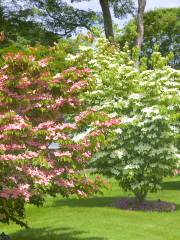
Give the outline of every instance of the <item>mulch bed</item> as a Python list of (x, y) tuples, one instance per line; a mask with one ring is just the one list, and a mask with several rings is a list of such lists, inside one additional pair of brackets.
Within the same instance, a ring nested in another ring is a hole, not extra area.
[(153, 201), (147, 201), (147, 200), (140, 203), (134, 198), (121, 198), (115, 202), (115, 206), (118, 208), (126, 210), (130, 210), (149, 211), (166, 212), (176, 211), (176, 205), (173, 203), (163, 201), (159, 200)]

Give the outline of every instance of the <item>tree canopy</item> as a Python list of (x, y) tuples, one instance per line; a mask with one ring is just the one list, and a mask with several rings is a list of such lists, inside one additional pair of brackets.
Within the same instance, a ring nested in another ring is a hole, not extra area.
[[(35, 39), (39, 37), (44, 33), (44, 39), (48, 38), (48, 34), (52, 34), (51, 38), (54, 34), (60, 37), (66, 37), (70, 36), (80, 29), (92, 30), (90, 28), (98, 23), (102, 25), (102, 21), (104, 18), (104, 24), (105, 32), (109, 31), (109, 33), (106, 33), (106, 38), (109, 35), (113, 36), (113, 29), (110, 8), (112, 9), (115, 17), (118, 18), (125, 16), (127, 14), (132, 14), (135, 10), (134, 1), (130, 0), (123, 0), (119, 1), (115, 0), (103, 1), (98, 1), (102, 9), (102, 13), (95, 11), (89, 10), (81, 10), (77, 8), (71, 4), (67, 1), (59, 0), (26, 0), (28, 1), (22, 0), (23, 1), (14, 0), (11, 2), (5, 0), (1, 3), (0, 1), (1, 13), (5, 21), (8, 21), (9, 27), (13, 28), (13, 31), (19, 31), (30, 38), (30, 34), (32, 34), (32, 28), (29, 27), (33, 25), (36, 35)], [(72, 0), (71, 3), (76, 2), (80, 2), (84, 0)]]
[(6, 0), (1, 4), (1, 8), (4, 14), (5, 18), (11, 21), (14, 19), (21, 21), (26, 22), (26, 24), (34, 22), (42, 27), (47, 31), (56, 34), (61, 37), (67, 36), (71, 36), (72, 33), (76, 31), (79, 27), (89, 29), (92, 24), (96, 22), (97, 18), (97, 14), (94, 12), (89, 10), (87, 11), (77, 9), (70, 5), (66, 1), (58, 0), (43, 0), (31, 1), (29, 0), (25, 1), (21, 1), (15, 0), (10, 3)]
[[(153, 47), (158, 44), (159, 50), (164, 57), (168, 52), (173, 52), (174, 56), (173, 60), (171, 63), (171, 65), (177, 68), (180, 68), (180, 61), (179, 56), (180, 50), (179, 46), (180, 42), (179, 36), (180, 20), (179, 15), (180, 17), (180, 8), (170, 8), (166, 9), (158, 9), (144, 13), (144, 27), (145, 29), (144, 34), (144, 38), (143, 42), (142, 51), (143, 56), (147, 56), (150, 57), (153, 51)], [(136, 32), (136, 25), (135, 20), (131, 20), (125, 27), (122, 31), (122, 34), (119, 41), (122, 46), (127, 42), (131, 48), (134, 46), (134, 42), (136, 38), (137, 33)]]

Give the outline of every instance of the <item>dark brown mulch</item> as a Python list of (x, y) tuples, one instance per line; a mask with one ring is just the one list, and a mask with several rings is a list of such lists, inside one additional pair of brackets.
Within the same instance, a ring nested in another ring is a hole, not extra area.
[(173, 203), (163, 201), (159, 200), (153, 201), (147, 201), (147, 200), (140, 203), (134, 198), (121, 198), (115, 202), (115, 206), (118, 208), (126, 210), (132, 210), (149, 211), (165, 212), (169, 212), (177, 210), (176, 209), (176, 205)]

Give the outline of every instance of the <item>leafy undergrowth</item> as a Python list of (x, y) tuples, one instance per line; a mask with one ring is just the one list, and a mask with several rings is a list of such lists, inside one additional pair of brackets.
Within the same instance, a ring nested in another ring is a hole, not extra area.
[(8, 226), (6, 225), (0, 224), (0, 232), (3, 231), (11, 236), (12, 240), (130, 240), (128, 239), (137, 240), (180, 240), (180, 230), (179, 226), (180, 222), (180, 177), (176, 177), (167, 180), (164, 184), (162, 191), (156, 194), (149, 194), (148, 201), (160, 199), (163, 201), (171, 202), (176, 204), (176, 211), (172, 212), (150, 212), (122, 210), (114, 207), (114, 202), (123, 197), (132, 197), (130, 193), (125, 193), (120, 189), (115, 181), (111, 179), (111, 184), (112, 188), (105, 192), (103, 196), (94, 197), (90, 199), (79, 200), (73, 197), (67, 200), (60, 197), (55, 198), (48, 198), (44, 207), (39, 209), (31, 206), (27, 206), (27, 220), (31, 228), (27, 230), (13, 224)]

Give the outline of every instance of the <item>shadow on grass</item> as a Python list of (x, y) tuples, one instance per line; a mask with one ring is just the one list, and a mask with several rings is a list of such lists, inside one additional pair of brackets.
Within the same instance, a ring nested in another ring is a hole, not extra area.
[(172, 181), (170, 182), (164, 182), (162, 187), (164, 191), (165, 190), (180, 190), (180, 181)]
[(121, 196), (117, 196), (115, 197), (94, 197), (86, 199), (62, 199), (54, 201), (52, 207), (61, 207), (65, 206), (74, 207), (111, 207), (115, 206), (112, 204), (118, 199), (123, 197)]
[[(92, 208), (101, 207), (105, 207), (116, 208), (116, 204), (117, 200), (123, 199), (126, 196), (116, 196), (112, 197), (94, 197), (87, 199), (62, 199), (54, 201), (52, 207), (65, 207), (63, 206), (72, 207), (85, 207)], [(173, 184), (173, 182), (168, 182), (164, 184), (163, 189), (166, 189), (170, 190), (170, 189), (174, 190), (173, 187), (177, 190), (178, 189), (179, 189), (179, 184), (180, 182)], [(180, 204), (176, 204), (176, 210), (174, 211), (180, 211)], [(127, 199), (128, 197), (132, 198), (132, 194), (128, 196), (126, 195)], [(165, 199), (161, 198), (160, 200), (162, 201), (166, 201)], [(158, 198), (153, 200), (155, 200), (155, 201), (159, 200)], [(176, 186), (177, 188), (175, 188)], [(173, 204), (173, 201), (172, 202)]]
[(68, 228), (59, 228), (55, 229), (45, 228), (37, 229), (27, 229), (21, 230), (16, 233), (10, 235), (11, 239), (14, 240), (108, 240), (107, 238), (95, 237), (81, 237), (82, 234), (87, 233), (84, 231), (78, 231)]

